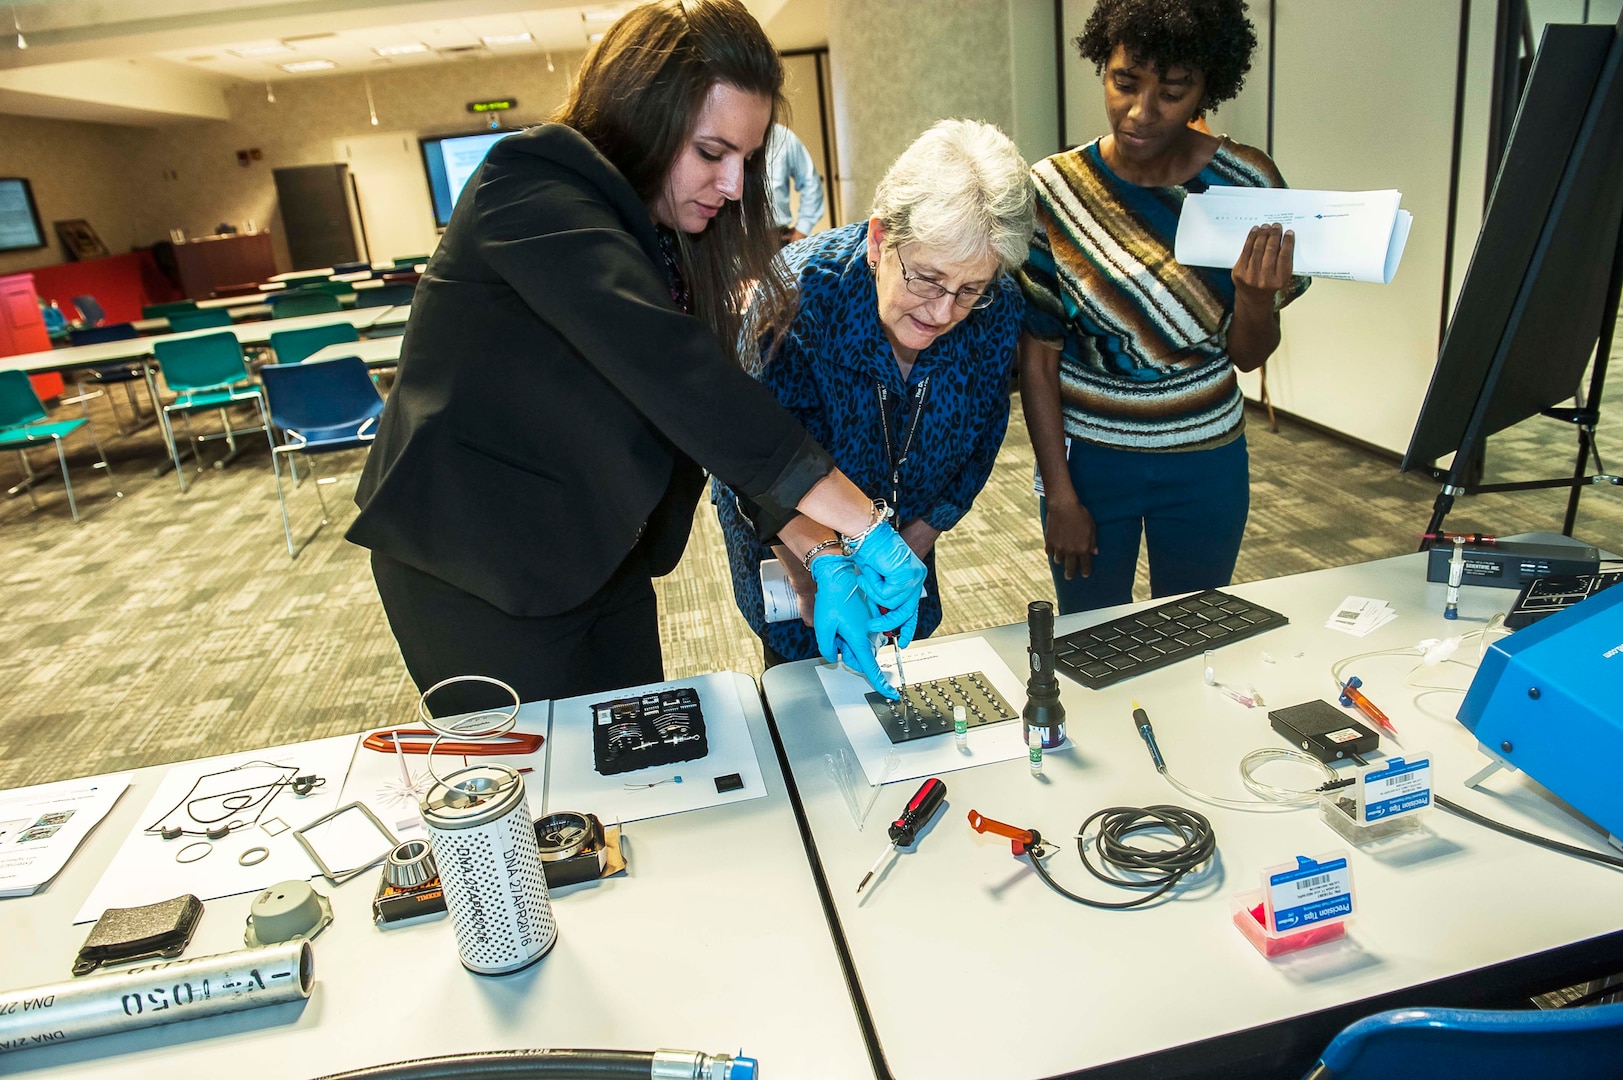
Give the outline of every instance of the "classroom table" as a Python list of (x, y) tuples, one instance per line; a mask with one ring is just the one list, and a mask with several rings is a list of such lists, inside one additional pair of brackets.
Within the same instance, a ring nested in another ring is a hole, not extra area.
[[(626, 824), (628, 874), (553, 891), (552, 904), (559, 935), (553, 950), (530, 969), (500, 977), (477, 976), (461, 968), (448, 917), (379, 931), (369, 909), (379, 874), (369, 871), (337, 888), (317, 876), (313, 886), (333, 899), (334, 923), (313, 940), (315, 988), (310, 1000), (0, 1055), (0, 1069), (12, 1074), (66, 1078), (306, 1077), (425, 1056), (515, 1048), (682, 1049), (753, 1056), (773, 1080), (871, 1077), (868, 1057), (806, 860), (753, 680), (734, 675), (767, 791), (766, 797)], [(0, 953), (8, 989), (62, 981), (90, 926), (69, 923), (152, 795), (164, 769), (140, 769), (132, 786), (55, 881), (34, 896), (0, 901)], [(210, 900), (186, 958), (240, 949), (251, 894)]]
[[(30, 373), (55, 370), (67, 373), (79, 368), (114, 362), (152, 358), (159, 343), (225, 332), (231, 333), (244, 345), (268, 345), (270, 334), (347, 322), (363, 333), (373, 329), (390, 329), (404, 326), (410, 315), (410, 304), (390, 307), (377, 307), (241, 323), (229, 326), (53, 349), (0, 357), (0, 370), (20, 370)], [(179, 459), (171, 426), (160, 407), (160, 423), (171, 463)], [(160, 401), (153, 364), (144, 364), (143, 369), (152, 401)], [(188, 490), (183, 470), (176, 469), (177, 478), (182, 493)]]
[(387, 337), (371, 338), (356, 342), (339, 343), (326, 346), (307, 357), (305, 362), (327, 360), (352, 356), (361, 358), (369, 367), (387, 367), (398, 363), (404, 339), (401, 334)]
[[(269, 318), (273, 311), (272, 305), (262, 302), (233, 305), (228, 309), (233, 320), (239, 322), (249, 321)], [(131, 325), (141, 334), (162, 333), (169, 332), (170, 320), (165, 315), (131, 321)], [(248, 297), (249, 301), (258, 299), (253, 297)]]
[[(884, 786), (861, 833), (823, 759), (849, 745), (818, 680), (816, 660), (771, 668), (762, 681), (839, 942), (853, 968), (859, 1011), (870, 1020), (884, 1067), (896, 1078), (1194, 1075), (1301, 1076), (1339, 1028), (1362, 1016), (1405, 1005), (1525, 1006), (1526, 996), (1623, 970), (1623, 877), (1616, 870), (1524, 843), (1432, 807), (1417, 842), (1373, 854), (1351, 849), (1357, 908), (1345, 942), (1269, 961), (1231, 923), (1231, 896), (1258, 887), (1264, 868), (1350, 846), (1311, 810), (1257, 814), (1208, 806), (1176, 790), (1158, 775), (1130, 716), (1135, 698), (1147, 710), (1171, 774), (1202, 792), (1250, 799), (1238, 776), (1238, 759), (1253, 748), (1287, 745), (1270, 729), (1266, 708), (1247, 709), (1206, 683), (1197, 657), (1096, 691), (1060, 677), (1070, 745), (1044, 754), (1039, 778), (1023, 759), (942, 773), (948, 802), (914, 849), (897, 855), (858, 898), (856, 884), (885, 843), (885, 828), (920, 784), (916, 778)], [(1336, 659), (1476, 630), (1515, 599), (1515, 590), (1465, 587), (1456, 623), (1442, 619), (1445, 585), (1426, 583), (1424, 554), (1233, 586), (1228, 591), (1289, 616), (1291, 624), (1215, 651), (1216, 681), (1259, 690), (1270, 708), (1336, 696), (1328, 668)], [(1219, 853), (1212, 871), (1177, 887), (1174, 898), (1126, 912), (1086, 908), (1051, 891), (1000, 837), (973, 832), (968, 811), (1039, 832), (1060, 846), (1044, 865), (1068, 889), (1102, 900), (1127, 901), (1141, 894), (1107, 886), (1083, 869), (1073, 835), (1100, 808), (1159, 804), (1194, 808), (1211, 819)], [(1487, 760), (1455, 715), (1461, 694), (1422, 691), (1405, 682), (1417, 654), (1363, 659), (1349, 669), (1398, 728), (1404, 752), (1432, 754), (1434, 791), (1494, 819), (1555, 839), (1616, 854), (1591, 824), (1522, 774), (1500, 772), (1475, 791), (1463, 785)], [(1360, 639), (1325, 628), (1324, 622), (1347, 595), (1387, 599), (1398, 619)], [(1023, 683), (1029, 637), (1024, 623), (984, 633)], [(1422, 682), (1467, 686), (1472, 672), (1447, 664), (1415, 676)], [(1129, 609), (1060, 617), (1056, 633), (1073, 631)], [(1311, 772), (1299, 766), (1263, 779), (1301, 787)], [(1475, 663), (1478, 642), (1470, 639), (1458, 654)]]

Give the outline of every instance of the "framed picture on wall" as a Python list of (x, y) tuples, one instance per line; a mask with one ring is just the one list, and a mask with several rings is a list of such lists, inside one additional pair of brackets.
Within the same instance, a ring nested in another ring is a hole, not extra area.
[(46, 247), (46, 242), (28, 179), (20, 178), (0, 178), (0, 252)]
[(70, 260), (77, 261), (108, 256), (109, 252), (91, 225), (82, 219), (53, 222), (56, 232)]

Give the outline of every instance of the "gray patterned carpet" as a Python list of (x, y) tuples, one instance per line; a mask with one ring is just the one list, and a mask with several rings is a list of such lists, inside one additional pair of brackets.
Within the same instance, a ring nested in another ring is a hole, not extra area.
[[(290, 494), (300, 557), (290, 561), (283, 545), (276, 495), (263, 438), (244, 437), (245, 453), (225, 470), (207, 469), (184, 497), (172, 477), (151, 474), (164, 452), (155, 427), (130, 438), (104, 438), (124, 498), (114, 501), (88, 467), (94, 455), (78, 442), (71, 463), (87, 520), (72, 525), (59, 482), (42, 485), (38, 511), (24, 498), (0, 499), (0, 788), (331, 735), (399, 722), (410, 716), (415, 699), (373, 588), (364, 552), (343, 542), (359, 455), (327, 457), (321, 471), (342, 475), (327, 493), (335, 519), (321, 531), (315, 493), (308, 484)], [(1284, 421), (1276, 435), (1257, 412), (1250, 421), (1254, 505), (1236, 579), (1253, 580), (1408, 552), (1424, 527), (1437, 486), (1354, 449)], [(1029, 600), (1052, 595), (1030, 488), (1032, 458), (1018, 409), (993, 478), (967, 519), (941, 542), (944, 633), (1016, 621)], [(732, 605), (719, 531), (706, 502), (685, 562), (660, 588), (667, 671), (673, 677), (720, 669), (760, 671), (759, 648)], [(1492, 440), (1489, 466), (1495, 479), (1571, 470), (1573, 433), (1551, 421), (1534, 420)], [(1462, 499), (1449, 527), (1502, 533), (1559, 529), (1564, 494), (1528, 493)], [(1576, 533), (1613, 550), (1623, 545), (1623, 490), (1588, 491)], [(1623, 422), (1605, 428), (1601, 448), (1609, 466), (1623, 453)], [(92, 405), (98, 431), (113, 432), (105, 397)]]

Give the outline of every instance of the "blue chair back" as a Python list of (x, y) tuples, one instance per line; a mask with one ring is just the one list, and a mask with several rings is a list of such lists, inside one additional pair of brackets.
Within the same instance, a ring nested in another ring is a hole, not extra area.
[(374, 288), (356, 290), (356, 308), (386, 307), (412, 304), (416, 284), (398, 283), (400, 284), (388, 284)]
[(0, 371), (0, 431), (17, 426), (36, 422), (45, 419), (47, 414), (26, 374), (19, 370)]
[(306, 292), (301, 289), (285, 293), (272, 299), (274, 319), (286, 318), (312, 314), (338, 313), (343, 307), (337, 296), (322, 292)]
[(224, 387), (245, 381), (250, 377), (240, 342), (232, 333), (216, 333), (193, 338), (158, 341), (154, 346), (154, 352), (165, 381), (171, 390), (182, 393)]
[(180, 332), (229, 326), (233, 324), (233, 318), (228, 308), (215, 308), (173, 314), (167, 317), (171, 332)]
[(72, 297), (72, 303), (78, 311), (82, 320), (92, 327), (100, 325), (105, 318), (105, 312), (93, 296), (89, 295)]
[(278, 364), (298, 363), (327, 345), (359, 341), (359, 333), (352, 323), (340, 322), (333, 324), (271, 333), (269, 343)]
[(69, 333), (70, 344), (74, 346), (96, 344), (106, 342), (132, 339), (140, 336), (133, 324), (126, 322), (103, 326), (72, 329)]
[(174, 314), (198, 310), (196, 300), (187, 300), (168, 302), (142, 306), (142, 318), (146, 319), (167, 317)]
[(342, 439), (358, 439), (357, 430), (369, 419), (382, 413), (384, 405), (363, 361), (354, 357), (343, 357), (331, 360), (266, 366), (260, 371), (272, 423), (283, 430), (295, 431), (311, 442)]
[(1492, 1076), (1505, 1079), (1559, 1077), (1568, 1080), (1617, 1076), (1623, 1057), (1623, 1004), (1574, 1009), (1497, 1011), (1432, 1008), (1393, 1010), (1356, 1021), (1337, 1035), (1321, 1056), (1320, 1065), (1336, 1080), (1386, 1080), (1400, 1076)]
[(371, 265), (367, 262), (349, 262), (336, 264), (331, 268), (334, 275), (348, 274), (371, 270)]

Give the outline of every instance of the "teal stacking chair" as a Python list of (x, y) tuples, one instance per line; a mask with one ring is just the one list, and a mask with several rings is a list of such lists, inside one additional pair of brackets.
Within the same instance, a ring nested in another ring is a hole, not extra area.
[(180, 301), (168, 302), (150, 305), (143, 305), (142, 310), (142, 319), (167, 318), (175, 314), (199, 310), (196, 301), (188, 299)]
[(1393, 1010), (1355, 1021), (1334, 1038), (1307, 1076), (1308, 1080), (1388, 1080), (1399, 1077), (1492, 1077), (1510, 1080), (1611, 1078), (1623, 1074), (1623, 1003), (1586, 1008), (1505, 1011), (1423, 1008)]
[(234, 323), (229, 308), (214, 308), (187, 312), (176, 313), (167, 317), (171, 332), (181, 332), (230, 326)]
[(83, 427), (95, 445), (99, 461), (95, 467), (103, 470), (115, 499), (123, 496), (112, 480), (111, 471), (101, 447), (87, 418), (53, 422), (48, 421), (48, 414), (34, 391), (26, 373), (19, 370), (0, 371), (0, 450), (16, 450), (22, 466), (24, 481), (31, 503), (37, 509), (39, 505), (34, 489), (37, 478), (26, 452), (37, 444), (54, 443), (73, 521), (80, 521), (63, 443), (66, 437)]
[[(214, 468), (222, 468), (238, 454), (236, 435), (227, 410), (234, 405), (252, 403), (260, 416), (259, 427), (273, 446), (274, 441), (260, 388), (252, 382), (241, 344), (232, 333), (224, 332), (196, 337), (160, 340), (153, 347), (164, 382), (177, 398), (164, 406), (165, 414), (182, 416), (194, 458), (201, 467), (200, 442), (224, 437), (229, 448), (226, 455), (214, 463)], [(191, 413), (217, 410), (223, 425), (222, 433), (196, 436), (190, 420)], [(187, 489), (178, 452), (173, 450), (175, 467), (183, 490)]]
[(356, 308), (388, 307), (412, 304), (416, 284), (408, 283), (393, 283), (357, 291), (356, 296)]
[(309, 292), (302, 290), (293, 290), (271, 298), (273, 319), (279, 319), (312, 314), (336, 313), (342, 310), (342, 306), (337, 296), (324, 292)]
[[(282, 443), (272, 447), (272, 459), (284, 527), (284, 533), (290, 557), (296, 556), (278, 458), (286, 454), (291, 471), (293, 453), (309, 456), (369, 446), (376, 436), (376, 420), (385, 407), (362, 360), (353, 356), (331, 360), (266, 366), (261, 372), (270, 415), (284, 436)], [(321, 488), (337, 478), (318, 476), (310, 463), (322, 512), (321, 525), (328, 525), (329, 513)]]
[(325, 346), (359, 341), (359, 333), (353, 324), (345, 322), (294, 330), (270, 333), (269, 343), (277, 364), (299, 363)]

